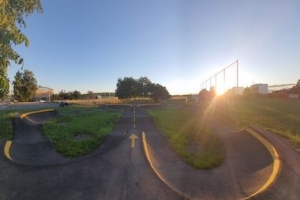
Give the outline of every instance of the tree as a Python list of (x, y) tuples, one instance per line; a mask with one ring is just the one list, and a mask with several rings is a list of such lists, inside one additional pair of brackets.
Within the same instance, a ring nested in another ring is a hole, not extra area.
[(296, 85), (293, 86), (290, 90), (291, 93), (300, 94), (300, 79), (299, 79), (296, 84)]
[(206, 89), (202, 89), (199, 93), (199, 96), (201, 100), (205, 100), (208, 99), (209, 93)]
[(124, 77), (124, 79), (120, 78), (119, 78), (116, 87), (117, 85), (117, 88), (115, 92), (117, 97), (121, 99), (131, 98), (133, 97), (137, 97), (138, 95), (137, 90), (138, 92), (137, 81), (131, 77)]
[(159, 102), (161, 100), (166, 100), (170, 98), (169, 92), (167, 91), (166, 87), (163, 86), (159, 84), (153, 84), (150, 86), (151, 90), (150, 88), (151, 93), (151, 97), (155, 102)]
[(60, 100), (60, 98), (58, 94), (55, 94), (51, 95), (51, 101)]
[(9, 92), (9, 80), (6, 76), (6, 74), (2, 73), (0, 69), (0, 99), (1, 99), (7, 96)]
[(245, 89), (244, 87), (243, 96), (246, 97), (254, 97), (255, 95), (255, 94), (252, 89), (251, 87), (246, 87)]
[(58, 95), (59, 99), (62, 100), (72, 99), (72, 96), (70, 92), (67, 93), (62, 90), (61, 90)]
[(214, 98), (217, 94), (216, 89), (214, 86), (211, 86), (209, 91), (206, 89), (202, 89), (199, 93), (199, 98), (202, 100), (210, 100)]
[(25, 19), (24, 18), (28, 16), (32, 13), (36, 11), (38, 12), (42, 12), (42, 6), (40, 0), (1, 0), (0, 3), (0, 47), (1, 51), (0, 56), (0, 68), (2, 72), (6, 73), (7, 68), (10, 64), (10, 60), (14, 61), (17, 64), (22, 64), (23, 60), (18, 53), (13, 50), (12, 45), (19, 45), (24, 42), (26, 47), (30, 46), (29, 45), (29, 41), (27, 37), (21, 32), (20, 28), (26, 27)]
[(23, 64), (23, 59), (18, 53), (13, 50), (12, 45), (16, 46), (24, 43), (27, 48), (29, 45), (29, 41), (27, 37), (21, 32), (20, 28), (26, 27), (26, 24), (24, 18), (35, 11), (42, 12), (42, 6), (39, 0), (30, 1), (26, 0), (0, 0), (0, 98), (8, 94), (9, 86), (9, 81), (7, 77), (7, 70), (11, 60), (17, 64)]
[(79, 91), (75, 90), (76, 91), (71, 92), (72, 99), (76, 99), (74, 100), (80, 99), (82, 95), (81, 94)]
[(93, 91), (89, 91), (87, 92), (88, 98), (89, 99), (94, 99), (94, 95)]
[(14, 93), (14, 99), (18, 100), (22, 100), (22, 73), (18, 71), (15, 76), (14, 78), (16, 79), (13, 81)]
[(150, 96), (150, 92), (152, 84), (150, 80), (146, 77), (140, 77), (137, 81), (137, 90), (138, 96), (139, 96), (143, 97), (141, 98), (148, 97)]
[(36, 80), (32, 71), (26, 70), (24, 70), (24, 73), (18, 71), (15, 76), (15, 80), (13, 81), (14, 89), (14, 98), (17, 100), (22, 102), (27, 101), (32, 101), (34, 98), (35, 93), (38, 87), (37, 81)]
[(156, 101), (157, 102), (160, 100), (165, 100), (169, 98), (169, 93), (166, 88), (158, 84), (151, 83), (151, 81), (146, 77), (142, 77), (138, 79), (137, 80), (131, 77), (125, 77), (124, 79), (120, 78), (118, 79), (117, 88), (115, 92), (115, 94), (118, 98), (123, 99), (137, 97), (142, 97), (142, 98), (146, 97), (150, 97)]

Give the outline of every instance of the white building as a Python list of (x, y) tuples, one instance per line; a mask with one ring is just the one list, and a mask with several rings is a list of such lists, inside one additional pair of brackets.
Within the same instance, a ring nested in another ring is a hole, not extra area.
[(260, 94), (268, 94), (268, 84), (264, 84), (260, 83), (259, 84), (255, 84), (251, 86), (252, 90), (255, 91)]
[(53, 94), (54, 94), (54, 90), (48, 87), (40, 86), (39, 86), (35, 93), (35, 99), (36, 101), (43, 100), (49, 101), (52, 99), (50, 99)]

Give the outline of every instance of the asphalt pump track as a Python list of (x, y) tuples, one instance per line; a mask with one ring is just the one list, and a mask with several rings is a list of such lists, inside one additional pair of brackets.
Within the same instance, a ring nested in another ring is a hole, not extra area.
[(41, 129), (44, 122), (54, 118), (60, 115), (55, 109), (46, 109), (27, 113), (14, 117), (12, 123), (13, 123), (14, 137), (13, 141), (6, 141), (4, 147), (4, 152), (5, 156), (13, 162), (19, 164), (35, 166), (53, 166), (77, 161), (88, 157), (98, 153), (103, 153), (107, 151), (115, 146), (123, 139), (125, 135), (121, 136), (113, 134), (111, 134), (105, 137), (100, 147), (90, 154), (82, 156), (72, 157), (68, 157), (64, 156), (56, 151), (53, 145), (48, 138), (43, 135)]
[[(256, 127), (250, 130), (261, 133), (263, 137), (268, 139), (271, 143), (267, 143), (245, 130), (239, 131), (233, 131), (215, 121), (211, 122), (215, 132), (221, 136), (225, 146), (226, 152), (226, 160), (221, 166), (212, 170), (197, 170), (191, 167), (179, 159), (175, 153), (171, 150), (166, 139), (157, 129), (145, 110), (139, 108), (136, 113), (138, 122), (137, 130), (140, 130), (139, 137), (143, 136), (143, 146), (146, 156), (151, 167), (159, 178), (168, 186), (182, 196), (183, 199), (298, 199), (300, 195), (300, 169), (299, 165), (300, 161), (299, 154), (294, 153), (289, 146), (277, 137), (263, 131)], [(50, 141), (41, 134), (41, 127), (43, 122), (59, 115), (58, 111), (52, 110), (48, 110), (43, 112), (24, 114), (13, 119), (14, 133), (14, 141), (6, 142), (5, 146), (6, 156), (15, 163), (31, 165), (53, 165), (62, 164), (75, 161), (82, 158), (66, 158), (55, 151)], [(113, 144), (117, 145), (124, 137), (112, 134), (103, 141), (102, 146), (93, 153), (103, 152), (112, 148)], [(127, 116), (131, 112), (127, 107)], [(118, 126), (122, 126), (122, 122)]]

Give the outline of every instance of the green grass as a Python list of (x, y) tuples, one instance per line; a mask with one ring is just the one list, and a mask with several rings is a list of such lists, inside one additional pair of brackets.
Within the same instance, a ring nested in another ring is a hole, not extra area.
[[(121, 112), (113, 112), (101, 111), (96, 108), (86, 108), (75, 106), (57, 109), (61, 114), (56, 118), (47, 122), (43, 126), (43, 132), (50, 140), (53, 143), (56, 150), (66, 156), (74, 156), (85, 155), (91, 152), (99, 146), (104, 137), (112, 131), (121, 116)], [(76, 139), (76, 136), (84, 136), (85, 139), (82, 140)]]
[(228, 123), (230, 123), (238, 128), (243, 128), (252, 125), (256, 125), (271, 131), (283, 137), (288, 139), (296, 148), (296, 149), (300, 149), (300, 101), (295, 100), (279, 99), (239, 99), (241, 100), (228, 101), (224, 104), (224, 108), (220, 112), (222, 113), (223, 119), (226, 119)]
[(1, 126), (0, 133), (0, 139), (11, 140), (13, 137), (12, 117), (14, 114), (14, 112), (10, 111), (1, 111), (0, 116), (0, 128)]
[(12, 119), (17, 115), (29, 111), (27, 110), (2, 110), (0, 113), (0, 139), (5, 140), (12, 140), (13, 138), (13, 132)]
[(159, 128), (167, 137), (172, 147), (179, 157), (183, 158), (183, 160), (191, 165), (196, 168), (201, 169), (210, 169), (215, 167), (221, 165), (224, 159), (225, 155), (224, 148), (221, 139), (215, 134), (211, 130), (204, 121), (198, 120), (202, 118), (196, 113), (190, 110), (180, 109), (161, 109), (159, 110), (149, 110), (148, 112), (153, 118), (156, 124)]

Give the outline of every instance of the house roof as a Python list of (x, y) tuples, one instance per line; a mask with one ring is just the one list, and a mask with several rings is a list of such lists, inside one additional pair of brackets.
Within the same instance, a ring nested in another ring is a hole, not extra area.
[(52, 88), (41, 86), (40, 87), (39, 85), (38, 90), (44, 90), (48, 91), (49, 90), (54, 90)]

